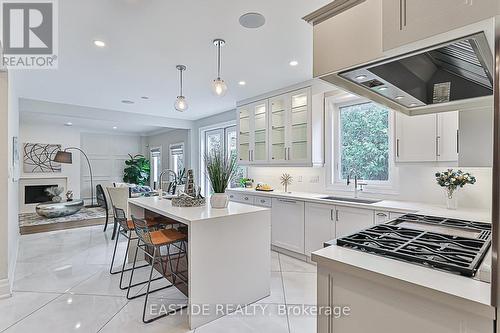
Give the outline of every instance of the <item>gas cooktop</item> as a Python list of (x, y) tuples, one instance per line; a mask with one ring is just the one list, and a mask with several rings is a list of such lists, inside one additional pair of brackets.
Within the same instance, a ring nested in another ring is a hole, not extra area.
[(419, 264), (456, 273), (470, 277), (474, 276), (491, 243), (491, 225), (486, 223), (412, 214), (408, 214), (383, 224), (377, 225), (351, 235), (337, 239), (336, 244), (340, 246)]

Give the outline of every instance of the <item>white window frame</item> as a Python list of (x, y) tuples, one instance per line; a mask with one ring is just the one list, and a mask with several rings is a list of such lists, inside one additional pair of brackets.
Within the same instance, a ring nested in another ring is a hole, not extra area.
[[(163, 164), (162, 158), (163, 160), (163, 155), (162, 146), (155, 146), (149, 148), (149, 158), (151, 163), (152, 163), (153, 159), (152, 157), (153, 153), (154, 150), (158, 150), (160, 155), (159, 162), (158, 175), (161, 173)], [(153, 168), (151, 164), (150, 176), (150, 185), (153, 189), (154, 185)]]
[(174, 166), (172, 164), (173, 155), (172, 154), (172, 147), (180, 146), (182, 147), (184, 162), (184, 164), (186, 160), (185, 143), (183, 142), (179, 142), (177, 143), (169, 144), (169, 169), (174, 170)]
[[(326, 97), (325, 102), (327, 111), (325, 116), (326, 124), (325, 129), (326, 133), (325, 152), (326, 161), (325, 165), (327, 169), (326, 188), (328, 191), (339, 192), (353, 192), (353, 182), (348, 186), (345, 180), (341, 179), (338, 170), (340, 162), (340, 133), (339, 129), (340, 123), (340, 108), (357, 104), (374, 103), (373, 101), (350, 95), (352, 97), (339, 99), (338, 96)], [(394, 158), (394, 137), (395, 133), (394, 124), (394, 111), (389, 109), (388, 129), (389, 157), (389, 181), (368, 181), (361, 179), (359, 180), (367, 184), (363, 188), (363, 193), (384, 194), (398, 194), (399, 190), (398, 178), (398, 168), (396, 168)]]

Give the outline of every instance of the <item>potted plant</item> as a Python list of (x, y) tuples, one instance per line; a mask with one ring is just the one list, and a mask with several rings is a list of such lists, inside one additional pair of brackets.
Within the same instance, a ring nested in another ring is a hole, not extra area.
[(224, 156), (223, 152), (219, 150), (215, 150), (211, 153), (205, 156), (205, 165), (207, 173), (213, 193), (210, 198), (210, 203), (213, 208), (226, 208), (228, 204), (229, 199), (225, 191), (229, 184), (229, 183), (236, 173), (237, 169), (236, 157), (232, 154), (227, 160)]
[(458, 205), (457, 191), (462, 188), (467, 184), (473, 184), (476, 182), (476, 178), (469, 173), (465, 172), (461, 170), (455, 171), (453, 169), (449, 169), (443, 172), (439, 172), (435, 174), (437, 183), (445, 189), (446, 200), (448, 209), (456, 209)]
[(139, 185), (145, 185), (149, 184), (150, 170), (150, 161), (146, 159), (143, 155), (138, 154), (138, 155), (133, 156), (129, 154), (130, 159), (125, 161), (126, 166), (124, 170), (124, 174), (123, 181), (127, 183)]

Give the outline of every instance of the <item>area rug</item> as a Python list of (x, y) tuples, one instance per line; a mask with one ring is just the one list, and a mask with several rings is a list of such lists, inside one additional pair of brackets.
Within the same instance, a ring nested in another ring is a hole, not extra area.
[(94, 208), (82, 208), (78, 213), (68, 216), (61, 217), (55, 218), (48, 218), (40, 216), (35, 213), (25, 213), (19, 214), (19, 226), (24, 227), (44, 225), (56, 223), (72, 222), (77, 221), (88, 220), (92, 219), (105, 218), (106, 214), (105, 209), (98, 207)]

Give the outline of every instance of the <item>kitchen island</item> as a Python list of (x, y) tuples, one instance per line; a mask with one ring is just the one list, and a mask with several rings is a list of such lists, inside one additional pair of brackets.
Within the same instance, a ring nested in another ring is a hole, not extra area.
[(236, 307), (246, 305), (268, 296), (270, 292), (270, 241), (271, 215), (269, 209), (231, 202), (226, 209), (212, 209), (208, 203), (203, 207), (173, 207), (170, 200), (154, 197), (129, 199), (128, 215), (142, 218), (150, 214), (159, 215), (188, 227), (188, 255), (187, 259), (188, 285), (184, 293), (188, 298), (188, 313), (189, 327), (193, 329), (221, 317)]

